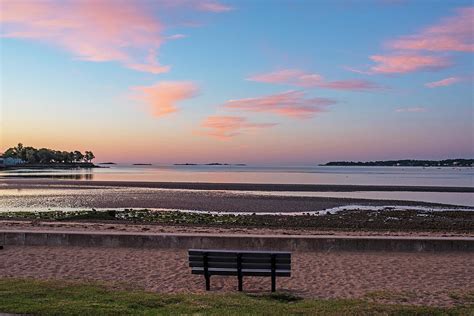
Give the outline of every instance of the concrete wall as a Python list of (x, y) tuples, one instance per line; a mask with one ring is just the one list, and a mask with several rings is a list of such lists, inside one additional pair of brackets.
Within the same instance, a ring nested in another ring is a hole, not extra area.
[(96, 232), (46, 231), (10, 231), (0, 231), (0, 243), (7, 247), (11, 245), (42, 246), (70, 246), (93, 247), (123, 247), (164, 249), (165, 248), (186, 249), (193, 248), (230, 249), (277, 250), (300, 251), (376, 251), (427, 252), (474, 252), (474, 238), (451, 238), (407, 237), (363, 237), (341, 236), (274, 236), (252, 235), (192, 234), (164, 234)]

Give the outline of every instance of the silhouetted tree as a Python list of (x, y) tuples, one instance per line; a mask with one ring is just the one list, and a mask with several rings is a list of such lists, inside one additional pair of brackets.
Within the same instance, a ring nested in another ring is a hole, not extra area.
[(90, 151), (85, 151), (85, 159), (87, 162), (91, 162), (95, 157), (93, 153)]
[(7, 149), (2, 156), (6, 158), (19, 158), (30, 164), (41, 163), (45, 164), (48, 163), (62, 163), (85, 162), (83, 161), (91, 162), (95, 157), (91, 151), (87, 151), (84, 156), (84, 154), (77, 150), (69, 152), (67, 151), (63, 151), (53, 150), (46, 148), (37, 149), (33, 147), (25, 147), (20, 142), (17, 146)]
[(74, 161), (79, 162), (83, 161), (84, 157), (84, 155), (79, 151), (74, 151)]

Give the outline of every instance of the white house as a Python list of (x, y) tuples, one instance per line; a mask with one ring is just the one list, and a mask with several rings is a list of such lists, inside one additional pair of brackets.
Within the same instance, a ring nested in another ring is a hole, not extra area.
[(13, 157), (4, 158), (0, 157), (0, 167), (4, 167), (13, 166), (25, 163), (22, 159), (18, 158), (11, 158)]

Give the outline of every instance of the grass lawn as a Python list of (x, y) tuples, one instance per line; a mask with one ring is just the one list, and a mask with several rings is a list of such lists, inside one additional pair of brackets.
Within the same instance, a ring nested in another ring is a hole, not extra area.
[(474, 315), (474, 305), (449, 308), (440, 308), (377, 304), (359, 300), (329, 300), (303, 299), (280, 293), (272, 295), (259, 295), (219, 293), (197, 295), (177, 294), (162, 294), (133, 290), (118, 290), (95, 283), (81, 283), (65, 281), (42, 281), (27, 279), (15, 279), (5, 278), (0, 280), (0, 313), (16, 313), (42, 315), (115, 315), (128, 314), (151, 315), (290, 315), (466, 315)]

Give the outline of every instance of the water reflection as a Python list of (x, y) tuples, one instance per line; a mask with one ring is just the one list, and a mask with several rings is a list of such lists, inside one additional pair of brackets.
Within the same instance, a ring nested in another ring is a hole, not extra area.
[(40, 170), (26, 169), (20, 170), (0, 171), (0, 179), (15, 177), (107, 181), (177, 182), (243, 183), (303, 184), (373, 185), (444, 186), (474, 187), (474, 168), (423, 168), (413, 167), (409, 168), (389, 167), (326, 167), (322, 166), (304, 167), (287, 167), (219, 166), (143, 166), (115, 165), (108, 168), (79, 169), (71, 170), (48, 169)]
[(83, 173), (79, 174), (29, 174), (3, 175), (2, 178), (26, 178), (30, 179), (35, 178), (47, 179), (72, 180), (92, 180), (94, 179), (94, 175), (93, 173), (89, 173), (81, 174)]

